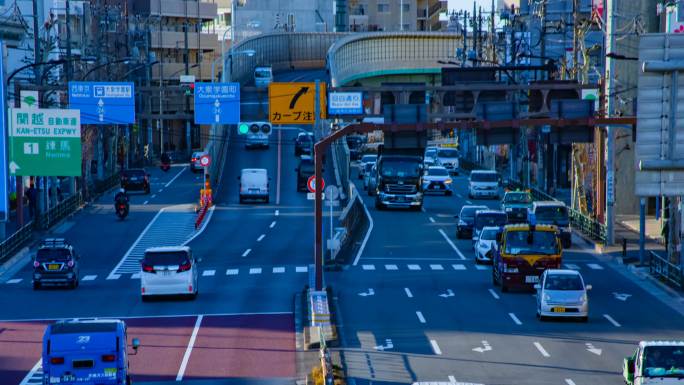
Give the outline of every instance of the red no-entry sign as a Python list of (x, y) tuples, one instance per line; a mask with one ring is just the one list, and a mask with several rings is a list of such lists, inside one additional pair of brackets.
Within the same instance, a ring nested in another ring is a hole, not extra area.
[[(316, 180), (315, 175), (313, 175), (308, 178), (307, 183), (307, 187), (309, 191), (309, 192), (314, 193), (316, 192)], [(323, 178), (321, 181), (321, 186), (324, 190), (325, 186), (325, 182)]]
[(208, 167), (211, 163), (211, 159), (209, 155), (204, 155), (200, 157), (200, 162), (201, 166), (206, 167)]

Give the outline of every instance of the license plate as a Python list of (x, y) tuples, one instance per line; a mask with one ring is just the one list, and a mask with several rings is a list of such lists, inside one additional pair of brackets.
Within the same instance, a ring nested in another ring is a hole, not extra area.
[(259, 189), (249, 189), (249, 192), (252, 193), (258, 193), (259, 191)]
[(58, 270), (60, 269), (60, 265), (58, 264), (48, 264), (48, 270)]
[(172, 271), (165, 270), (167, 271), (161, 271), (160, 274), (162, 276), (170, 276), (171, 272)]
[(441, 186), (437, 185), (433, 185), (432, 187), (431, 185), (431, 189), (433, 189), (437, 190), (441, 189)]
[(556, 313), (562, 313), (566, 312), (566, 309), (563, 307), (553, 307), (551, 310)]
[(539, 277), (537, 276), (526, 276), (525, 278), (525, 282), (528, 283), (538, 283), (539, 281)]

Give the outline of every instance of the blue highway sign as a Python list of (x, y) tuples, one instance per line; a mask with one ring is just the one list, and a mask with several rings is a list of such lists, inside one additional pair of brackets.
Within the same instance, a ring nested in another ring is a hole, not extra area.
[(130, 124), (135, 123), (135, 99), (134, 84), (131, 82), (69, 82), (69, 109), (77, 109), (81, 111), (81, 124), (95, 124), (99, 125), (110, 124)]
[(240, 88), (239, 83), (199, 83), (195, 83), (194, 96), (195, 109), (194, 118), (195, 124), (238, 124), (240, 121)]

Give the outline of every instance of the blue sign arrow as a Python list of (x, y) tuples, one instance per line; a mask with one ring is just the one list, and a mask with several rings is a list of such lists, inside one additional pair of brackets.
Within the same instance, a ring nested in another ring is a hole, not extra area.
[(69, 82), (69, 107), (72, 109), (77, 109), (81, 111), (81, 124), (95, 124), (99, 125), (110, 124), (128, 124), (135, 123), (135, 95), (134, 84), (130, 82)]
[(195, 83), (194, 94), (194, 104), (195, 108), (194, 115), (194, 120), (195, 124), (238, 124), (240, 121), (240, 88), (239, 83)]

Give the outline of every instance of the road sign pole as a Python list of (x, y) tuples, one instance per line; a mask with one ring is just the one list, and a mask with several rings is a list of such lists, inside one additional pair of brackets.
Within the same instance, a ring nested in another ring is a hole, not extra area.
[[(315, 196), (315, 290), (319, 291), (322, 290), (322, 254), (323, 250), (322, 239), (322, 192), (323, 188), (322, 183), (323, 178), (322, 173), (323, 152), (325, 150), (322, 146), (314, 145), (315, 169), (315, 183), (316, 187)], [(314, 127), (318, 126), (320, 111), (320, 102), (318, 97), (320, 87), (320, 83), (317, 79), (315, 86), (315, 94)]]

